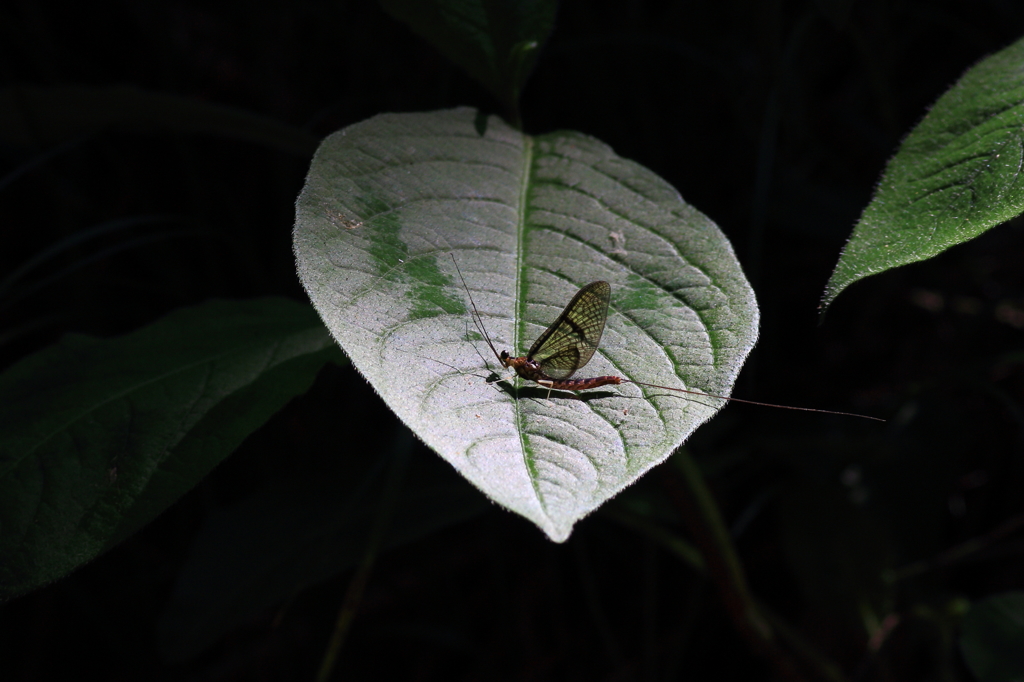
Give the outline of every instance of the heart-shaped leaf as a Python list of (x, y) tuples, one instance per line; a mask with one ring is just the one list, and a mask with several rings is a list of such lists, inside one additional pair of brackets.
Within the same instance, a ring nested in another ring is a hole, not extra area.
[(487, 378), (500, 365), (470, 320), (471, 303), (456, 270), (456, 261), (496, 348), (524, 352), (585, 283), (602, 279), (612, 284), (611, 307), (600, 349), (578, 376), (615, 375), (635, 381), (726, 395), (756, 337), (758, 313), (752, 292), (725, 237), (711, 221), (690, 206), (665, 181), (591, 137), (567, 131), (531, 137), (467, 108), (423, 114), (381, 115), (333, 134), (318, 149), (298, 203), (294, 242), (300, 279), (332, 334), (385, 401), (414, 432), (490, 498), (533, 521), (556, 542), (567, 538), (575, 522), (663, 460), (720, 407), (720, 400), (632, 384), (580, 393), (550, 392), (516, 378), (489, 384)]
[(907, 138), (884, 172), (873, 200), (866, 208), (826, 287), (822, 307), (828, 306), (842, 290), (862, 278), (934, 256), (951, 247), (975, 237), (1024, 212), (1024, 183), (1020, 182), (1024, 142), (1024, 38), (973, 67), (939, 100)]

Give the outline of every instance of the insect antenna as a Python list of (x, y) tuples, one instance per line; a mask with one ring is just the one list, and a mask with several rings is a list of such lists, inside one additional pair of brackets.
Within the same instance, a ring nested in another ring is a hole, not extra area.
[(469, 288), (464, 278), (460, 268), (453, 254), (450, 254), (459, 276), (467, 292), (472, 308), (472, 313), (471, 317), (477, 329), (480, 333), (498, 361), (503, 364), (500, 356), (488, 335), (483, 324), (482, 318), (476, 306)]

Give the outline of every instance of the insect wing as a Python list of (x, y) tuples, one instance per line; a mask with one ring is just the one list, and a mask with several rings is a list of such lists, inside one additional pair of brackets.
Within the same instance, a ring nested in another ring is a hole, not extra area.
[(532, 346), (527, 357), (538, 362), (547, 376), (555, 380), (566, 379), (589, 362), (598, 346), (605, 326), (610, 297), (610, 285), (603, 281), (596, 281), (585, 286), (578, 292), (551, 326), (544, 331)]

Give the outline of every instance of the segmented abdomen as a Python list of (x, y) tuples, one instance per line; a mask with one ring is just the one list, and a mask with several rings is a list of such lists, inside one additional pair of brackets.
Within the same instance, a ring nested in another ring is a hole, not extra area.
[(545, 381), (542, 385), (552, 389), (576, 391), (589, 389), (607, 385), (617, 385), (622, 383), (622, 378), (615, 376), (598, 376), (600, 377), (561, 380), (551, 380), (550, 384)]

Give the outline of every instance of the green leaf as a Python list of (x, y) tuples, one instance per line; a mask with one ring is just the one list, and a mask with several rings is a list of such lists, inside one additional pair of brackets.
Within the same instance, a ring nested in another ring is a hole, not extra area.
[(961, 628), (960, 646), (966, 663), (979, 682), (1024, 682), (1024, 592), (1014, 591), (992, 596), (973, 604), (964, 618)]
[[(382, 449), (387, 457), (369, 457), (343, 440), (339, 446), (342, 456), (316, 458), (311, 471), (288, 471), (267, 487), (227, 509), (215, 511), (205, 521), (180, 572), (173, 593), (159, 625), (161, 651), (166, 661), (178, 662), (194, 658), (218, 639), (307, 587), (324, 581), (357, 564), (370, 542), (370, 531), (378, 514), (387, 462), (399, 448), (409, 449), (413, 439), (406, 429), (399, 427), (389, 454), (386, 436)], [(398, 547), (486, 511), (487, 502), (436, 457), (411, 456), (404, 486), (385, 535), (384, 549)]]
[(281, 298), (238, 302), (215, 301), (173, 313), (151, 325), (123, 337), (103, 340), (73, 335), (9, 368), (0, 378), (0, 572), (0, 598), (8, 598), (53, 580), (94, 558), (143, 526), (198, 482), (256, 428), (294, 396), (307, 390), (320, 366), (339, 355), (312, 309)]
[(841, 291), (862, 278), (934, 256), (1024, 212), (1024, 184), (1021, 173), (1024, 157), (1024, 38), (969, 70), (951, 89), (944, 94), (904, 142), (884, 172), (872, 202), (866, 208), (842, 254), (824, 294), (822, 308), (829, 306)]
[(557, 542), (567, 538), (574, 523), (664, 459), (718, 409), (722, 401), (629, 384), (576, 394), (542, 389), (517, 379), (487, 383), (498, 362), (470, 321), (471, 304), (452, 260), (460, 266), (495, 348), (523, 352), (557, 316), (581, 286), (598, 279), (612, 286), (609, 320), (596, 356), (577, 376), (618, 375), (632, 380), (726, 395), (755, 339), (758, 314), (753, 294), (726, 239), (711, 221), (687, 204), (671, 186), (645, 168), (621, 158), (598, 140), (570, 131), (530, 137), (468, 108), (429, 113), (378, 116), (331, 135), (317, 152), (298, 203), (294, 243), (300, 279), (334, 337), (392, 410), (423, 440), (494, 501), (533, 521)]
[(252, 112), (167, 93), (152, 92), (126, 86), (91, 87), (87, 86), (63, 86), (59, 87), (16, 87), (0, 88), (0, 145), (34, 147), (56, 144), (72, 138), (110, 128), (147, 133), (167, 131), (215, 135), (249, 142), (300, 156), (308, 156), (315, 148), (317, 139), (304, 130)]
[(499, 100), (513, 111), (517, 110), (519, 95), (536, 61), (540, 47), (551, 33), (557, 9), (556, 0), (379, 0), (382, 7), (394, 17), (408, 24), (416, 33), (429, 42), (447, 58), (491, 91)]

